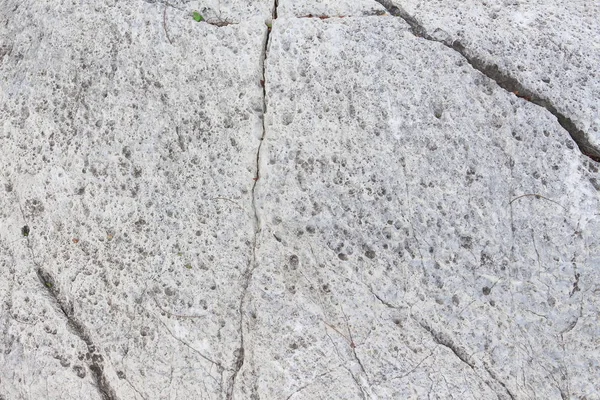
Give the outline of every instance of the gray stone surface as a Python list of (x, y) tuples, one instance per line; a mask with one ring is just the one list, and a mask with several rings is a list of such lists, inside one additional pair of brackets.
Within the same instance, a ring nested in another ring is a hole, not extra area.
[(306, 0), (301, 1), (293, 0), (278, 0), (278, 15), (282, 17), (305, 17), (309, 16), (318, 17), (341, 17), (354, 16), (381, 15), (388, 13), (382, 5), (371, 0), (340, 0), (336, 1)]
[[(402, 18), (364, 15), (383, 10), (376, 2), (280, 2), (272, 22), (274, 2), (145, 1), (84, 3), (15, 1), (0, 3), (0, 399), (410, 399), (433, 398), (516, 399), (600, 399), (600, 342), (600, 165), (581, 154), (569, 134), (548, 111), (499, 87), (448, 46), (415, 36)], [(198, 24), (190, 16), (195, 9), (209, 20)], [(581, 87), (585, 97), (595, 88), (591, 83)], [(578, 46), (594, 44), (580, 36)]]
[[(221, 28), (194, 21), (189, 12), (170, 7), (164, 26), (164, 5), (138, 2), (86, 5), (46, 2), (2, 4), (2, 63), (0, 67), (0, 144), (2, 273), (1, 316), (0, 394), (6, 399), (100, 398), (99, 391), (109, 393), (102, 398), (220, 398), (231, 389), (240, 346), (239, 313), (244, 273), (251, 261), (255, 225), (252, 201), (257, 149), (262, 132), (262, 51), (267, 31), (263, 16)], [(32, 232), (24, 238), (20, 230), (27, 224)], [(164, 33), (168, 29), (172, 45)]]
[(495, 65), (503, 72), (518, 80), (532, 94), (546, 101), (571, 120), (582, 133), (590, 147), (587, 152), (600, 158), (600, 77), (598, 65), (600, 65), (600, 3), (592, 1), (504, 1), (500, 2), (429, 0), (380, 0), (384, 4), (396, 5), (417, 21), (435, 39), (449, 43), (459, 42), (465, 47), (466, 53), (483, 61), (488, 65)]
[(598, 339), (599, 197), (590, 180), (597, 176), (597, 165), (585, 158), (553, 117), (536, 106), (505, 92), (472, 68), (459, 55), (440, 44), (415, 38), (398, 19), (380, 18), (338, 20), (278, 19), (267, 64), (267, 131), (261, 153), (257, 203), (261, 224), (258, 259), (246, 312), (252, 316), (246, 328), (252, 340), (252, 363), (244, 364), (247, 383), (262, 398), (414, 398), (463, 396), (471, 398), (597, 398)]

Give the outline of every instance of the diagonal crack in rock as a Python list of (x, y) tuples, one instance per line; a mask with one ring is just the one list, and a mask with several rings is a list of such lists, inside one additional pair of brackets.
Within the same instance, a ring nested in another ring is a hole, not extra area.
[(560, 125), (567, 131), (578, 146), (581, 152), (592, 160), (600, 162), (600, 150), (590, 142), (589, 137), (585, 132), (578, 127), (572, 119), (559, 111), (551, 101), (535, 93), (526, 87), (515, 78), (504, 72), (495, 64), (491, 64), (475, 56), (458, 40), (441, 41), (429, 35), (426, 28), (418, 22), (416, 18), (399, 6), (393, 4), (388, 0), (375, 0), (385, 8), (392, 15), (403, 19), (410, 27), (411, 33), (416, 36), (434, 42), (440, 43), (460, 54), (472, 67), (495, 82), (501, 88), (516, 95), (516, 96), (545, 109), (557, 118)]
[[(464, 348), (458, 344), (447, 334), (441, 331), (438, 331), (424, 321), (423, 321), (411, 314), (411, 316), (419, 326), (430, 334), (432, 338), (436, 343), (449, 349), (453, 354), (465, 364), (469, 366), (475, 373), (481, 372), (481, 368), (478, 367)], [(509, 399), (514, 400), (515, 397), (504, 382), (499, 379), (495, 373), (484, 364), (484, 370), (491, 379), (491, 382), (484, 379), (484, 382), (495, 392), (499, 399)]]
[[(454, 340), (447, 333), (437, 330), (425, 321), (410, 313), (410, 318), (420, 327), (430, 335), (434, 342), (448, 349), (462, 362), (471, 368), (477, 376), (483, 371), (471, 357), (463, 346), (456, 344)], [(483, 369), (491, 381), (485, 380), (483, 381), (495, 392), (499, 399), (507, 399), (514, 400), (515, 397), (506, 384), (483, 362)], [(401, 310), (401, 308), (382, 299), (374, 290), (370, 289), (373, 296), (383, 305), (391, 309)]]
[[(99, 352), (84, 324), (75, 316), (73, 305), (66, 300), (60, 295), (61, 291), (53, 275), (47, 271), (36, 261), (27, 223), (27, 233), (26, 237), (28, 250), (38, 278), (51, 299), (66, 318), (68, 328), (81, 340), (84, 342), (88, 350), (86, 357), (88, 367), (91, 372), (97, 390), (103, 400), (119, 400), (115, 392), (105, 374), (104, 375), (103, 357)], [(24, 221), (28, 222), (18, 197), (16, 199)]]
[[(65, 317), (70, 330), (84, 342), (88, 350), (87, 362), (99, 393), (103, 400), (117, 400), (117, 397), (108, 380), (104, 373), (103, 358), (99, 352), (97, 347), (93, 342), (89, 333), (83, 324), (76, 318), (72, 304), (71, 304), (60, 296), (60, 289), (57, 285), (53, 276), (34, 261), (38, 278), (54, 302)], [(30, 252), (33, 259), (33, 250), (28, 242)]]

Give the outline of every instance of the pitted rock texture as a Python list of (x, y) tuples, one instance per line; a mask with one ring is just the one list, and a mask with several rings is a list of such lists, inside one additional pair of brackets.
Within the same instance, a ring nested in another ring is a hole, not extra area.
[(385, 8), (372, 0), (345, 0), (333, 1), (311, 0), (298, 1), (292, 0), (278, 0), (278, 15), (282, 17), (312, 17), (329, 18), (353, 16), (383, 15), (387, 14)]
[[(240, 344), (239, 306), (244, 273), (251, 263), (255, 226), (252, 192), (256, 170), (256, 154), (262, 132), (263, 97), (261, 60), (267, 28), (262, 17), (224, 28), (196, 22), (188, 13), (169, 8), (168, 26), (173, 44), (165, 36), (164, 5), (144, 2), (80, 5), (70, 2), (46, 4), (49, 16), (39, 2), (15, 3), (15, 8), (3, 8), (3, 46), (12, 49), (1, 59), (0, 144), (2, 272), (2, 315), (1, 394), (7, 398), (87, 398), (224, 398), (232, 379)], [(25, 238), (21, 233), (26, 224), (31, 232)]]
[(482, 61), (487, 65), (496, 67), (503, 73), (517, 80), (526, 90), (570, 119), (581, 133), (587, 146), (586, 152), (600, 159), (600, 77), (597, 66), (600, 62), (600, 49), (597, 44), (600, 37), (600, 4), (596, 2), (528, 1), (508, 1), (491, 3), (478, 1), (454, 2), (443, 0), (432, 1), (410, 0), (377, 0), (382, 4), (396, 6), (411, 17), (435, 39), (449, 44), (458, 43), (465, 48), (465, 53)]
[[(0, 399), (390, 399), (403, 398), (600, 399), (599, 374), (600, 165), (581, 154), (569, 134), (548, 111), (499, 87), (451, 47), (418, 37), (407, 21), (385, 14), (380, 2), (200, 1), (59, 2), (7, 0), (0, 7)], [(586, 102), (595, 85), (579, 86)], [(207, 21), (194, 22), (192, 11), (200, 11)], [(578, 35), (573, 46), (592, 42)]]
[(329, 398), (445, 398), (469, 391), (476, 398), (526, 398), (530, 396), (580, 398), (597, 394), (593, 376), (597, 375), (598, 298), (590, 294), (598, 288), (599, 208), (598, 190), (589, 182), (597, 173), (597, 165), (585, 158), (551, 115), (505, 91), (473, 69), (458, 54), (440, 44), (416, 38), (397, 20), (386, 17), (338, 20), (278, 19), (269, 53), (267, 82), (268, 116), (257, 201), (262, 221), (259, 259), (247, 312), (253, 315), (251, 331), (257, 394), (262, 398), (279, 398), (281, 387), (290, 388), (282, 394), (309, 399), (326, 392)]

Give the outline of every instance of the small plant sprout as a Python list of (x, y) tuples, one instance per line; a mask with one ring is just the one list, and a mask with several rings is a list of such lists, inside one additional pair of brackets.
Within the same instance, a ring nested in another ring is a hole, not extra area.
[(204, 17), (199, 13), (200, 12), (194, 11), (192, 15), (193, 15), (193, 19), (197, 22), (201, 22), (204, 21)]

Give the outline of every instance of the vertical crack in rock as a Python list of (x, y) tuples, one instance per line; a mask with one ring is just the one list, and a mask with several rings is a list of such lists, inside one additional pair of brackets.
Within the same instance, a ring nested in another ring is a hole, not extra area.
[(399, 6), (394, 5), (388, 0), (375, 0), (384, 7), (391, 15), (402, 18), (410, 27), (412, 34), (418, 37), (431, 41), (440, 43), (460, 54), (471, 66), (495, 82), (500, 87), (505, 90), (514, 94), (518, 97), (537, 105), (545, 109), (557, 118), (560, 125), (567, 131), (578, 146), (581, 152), (596, 162), (600, 162), (600, 149), (590, 143), (588, 135), (582, 130), (577, 127), (574, 121), (559, 111), (548, 99), (544, 98), (528, 89), (516, 79), (505, 72), (501, 71), (498, 65), (488, 63), (482, 59), (472, 55), (470, 53), (459, 40), (454, 40), (444, 41), (438, 40), (429, 35), (427, 31), (416, 19)]
[[(429, 333), (434, 341), (450, 350), (457, 358), (467, 365), (474, 371), (477, 376), (480, 371), (480, 368), (478, 368), (462, 346), (458, 345), (445, 333), (437, 331), (426, 323), (418, 319), (413, 315), (410, 316), (425, 330)], [(484, 369), (487, 374), (492, 380), (492, 383), (482, 378), (491, 390), (495, 392), (499, 399), (508, 399), (515, 400), (514, 396), (508, 388), (488, 367), (484, 365)]]
[(239, 305), (239, 320), (240, 346), (235, 355), (236, 357), (233, 374), (227, 388), (226, 399), (233, 400), (236, 379), (244, 364), (246, 354), (244, 332), (244, 315), (243, 308), (245, 303), (247, 292), (257, 261), (256, 255), (258, 236), (261, 230), (259, 217), (256, 202), (256, 190), (258, 182), (261, 176), (260, 169), (260, 161), (261, 151), (267, 128), (266, 124), (267, 98), (266, 66), (271, 37), (272, 26), (277, 18), (278, 0), (274, 0), (273, 5), (270, 26), (268, 25), (262, 53), (262, 78), (261, 83), (263, 95), (262, 133), (259, 145), (257, 149), (255, 163), (255, 169), (256, 173), (251, 191), (252, 199), (252, 206), (254, 217), (254, 235), (252, 247), (252, 259), (249, 263), (242, 277), (242, 294)]
[[(60, 290), (54, 278), (49, 272), (45, 271), (39, 263), (35, 261), (35, 256), (29, 234), (30, 233), (29, 224), (26, 224), (22, 232), (26, 232), (27, 247), (32, 261), (36, 269), (36, 274), (39, 280), (53, 301), (66, 318), (68, 328), (85, 343), (88, 351), (85, 357), (97, 389), (100, 395), (103, 400), (119, 400), (104, 373), (103, 358), (98, 349), (93, 342), (90, 335), (83, 324), (75, 317), (74, 312), (73, 305), (69, 302), (61, 297)], [(17, 201), (24, 221), (27, 223), (25, 214), (17, 197)]]

